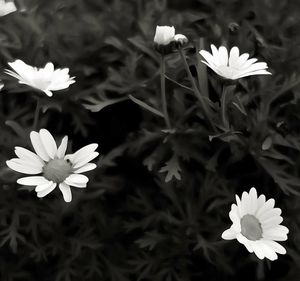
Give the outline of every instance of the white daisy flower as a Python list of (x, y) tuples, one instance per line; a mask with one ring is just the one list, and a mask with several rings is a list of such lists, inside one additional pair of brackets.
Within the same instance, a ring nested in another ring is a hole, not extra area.
[(34, 149), (35, 153), (21, 147), (15, 147), (15, 152), (18, 157), (7, 161), (6, 163), (8, 167), (18, 172), (35, 176), (24, 177), (17, 180), (17, 183), (28, 186), (36, 186), (35, 190), (39, 198), (43, 197), (52, 192), (58, 185), (66, 202), (70, 202), (72, 199), (71, 186), (79, 188), (85, 188), (89, 179), (84, 175), (80, 174), (97, 168), (95, 163), (88, 163), (99, 155), (99, 153), (95, 151), (99, 144), (90, 144), (80, 149), (73, 154), (65, 155), (69, 138), (66, 136), (63, 138), (59, 147), (57, 147), (56, 142), (47, 129), (42, 129), (38, 132), (32, 131), (30, 135), (31, 142)]
[(267, 63), (263, 62), (257, 62), (257, 59), (255, 58), (248, 59), (250, 54), (246, 53), (239, 55), (239, 48), (235, 46), (230, 51), (229, 55), (226, 47), (222, 46), (218, 49), (213, 45), (211, 45), (212, 54), (204, 50), (202, 50), (199, 52), (206, 61), (201, 61), (209, 67), (216, 73), (224, 78), (234, 80), (248, 76), (257, 75), (261, 75), (272, 74), (266, 70), (268, 68)]
[(171, 43), (174, 39), (175, 34), (175, 30), (174, 26), (157, 26), (156, 29), (154, 40), (155, 43), (159, 45), (167, 45)]
[(14, 1), (7, 1), (7, 2), (4, 0), (0, 0), (0, 17), (4, 16), (16, 11), (17, 9), (14, 3)]
[(14, 71), (6, 69), (7, 74), (14, 77), (19, 80), (19, 84), (25, 84), (29, 86), (42, 91), (50, 97), (53, 95), (52, 91), (56, 91), (61, 90), (68, 88), (71, 84), (75, 83), (74, 77), (69, 77), (69, 68), (59, 69), (54, 69), (54, 65), (50, 62), (46, 64), (44, 68), (39, 68), (28, 65), (21, 60), (17, 60), (8, 64)]
[(241, 199), (236, 195), (237, 204), (232, 204), (229, 216), (232, 222), (231, 227), (223, 232), (222, 237), (223, 239), (228, 240), (236, 239), (247, 248), (250, 253), (254, 253), (260, 259), (267, 258), (273, 261), (278, 258), (277, 254), (286, 254), (285, 248), (275, 241), (283, 241), (287, 240), (287, 235), (289, 231), (287, 227), (280, 225), (283, 219), (280, 215), (281, 213), (281, 208), (274, 208), (275, 200), (273, 199), (266, 200), (264, 195), (257, 196), (257, 192), (255, 188), (251, 188), (250, 193), (243, 192)]

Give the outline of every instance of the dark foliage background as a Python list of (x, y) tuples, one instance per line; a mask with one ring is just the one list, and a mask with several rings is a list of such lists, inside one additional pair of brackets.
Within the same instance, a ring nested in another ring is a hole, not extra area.
[[(18, 0), (19, 12), (0, 18), (0, 48), (1, 80), (6, 84), (0, 95), (0, 277), (1, 281), (34, 280), (52, 281), (103, 280), (124, 281), (131, 280), (184, 281), (207, 280), (300, 280), (300, 222), (299, 209), (300, 181), (299, 177), (300, 123), (299, 89), (300, 75), (299, 43), (300, 5), (299, 0), (193, 0), (149, 0)], [(216, 110), (212, 118), (216, 125), (220, 123), (219, 110), (220, 83), (216, 76), (201, 64), (197, 55), (199, 48), (208, 48), (209, 44), (239, 46), (240, 50), (267, 62), (273, 75), (243, 79), (236, 88), (229, 105), (229, 118), (234, 130), (242, 133), (208, 138), (214, 134), (203, 117), (201, 108), (191, 92), (173, 83), (170, 78), (190, 87), (184, 67), (177, 52), (167, 57), (167, 93), (173, 131), (162, 131), (165, 127), (163, 120), (130, 100), (129, 95), (160, 110), (159, 58), (153, 49), (153, 36), (157, 24), (174, 25), (177, 32), (185, 34), (191, 41), (186, 50), (191, 71), (198, 80), (200, 89), (211, 99)], [(90, 182), (86, 190), (72, 190), (74, 199), (67, 205), (57, 190), (40, 201), (33, 193), (15, 183), (20, 175), (6, 168), (5, 161), (13, 156), (14, 146), (30, 147), (29, 138), (37, 94), (41, 98), (44, 111), (39, 122), (39, 127), (48, 129), (57, 136), (69, 135), (74, 150), (93, 141), (99, 143), (102, 156), (97, 169), (89, 173)], [(290, 229), (289, 240), (283, 243), (289, 253), (274, 262), (260, 261), (236, 241), (222, 241), (221, 234), (230, 224), (228, 213), (235, 194), (240, 194), (252, 186), (267, 196), (275, 198), (277, 206), (283, 210), (284, 224)], [(69, 67), (77, 82), (66, 91), (54, 94), (52, 98), (36, 93), (3, 74), (8, 62), (20, 58), (30, 65), (43, 66), (50, 60), (58, 67)]]

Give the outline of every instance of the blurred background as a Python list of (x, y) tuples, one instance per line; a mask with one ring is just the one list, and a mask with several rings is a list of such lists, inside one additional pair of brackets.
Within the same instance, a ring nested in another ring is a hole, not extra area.
[[(300, 4), (299, 0), (184, 0), (51, 0), (15, 0), (18, 11), (0, 18), (0, 78), (5, 86), (0, 93), (0, 281), (83, 281), (106, 280), (119, 281), (144, 280), (159, 281), (230, 280), (298, 280), (300, 276), (300, 178), (299, 174), (300, 126), (299, 85), (300, 71)], [(152, 47), (156, 25), (174, 25), (177, 33), (186, 35), (190, 42), (185, 50), (192, 73), (206, 90), (215, 105), (219, 103), (219, 81), (211, 71), (197, 64), (197, 51), (202, 48), (209, 50), (210, 44), (240, 47), (241, 51), (268, 63), (272, 77), (252, 77), (239, 82), (234, 99), (236, 106), (232, 104), (229, 109), (229, 118), (234, 129), (243, 133), (229, 138), (216, 137), (209, 140), (211, 134), (194, 97), (171, 81), (175, 80), (190, 87), (178, 53), (170, 54), (167, 59), (167, 92), (170, 114), (176, 133), (163, 132), (164, 123), (129, 99), (129, 95), (160, 109), (159, 56)], [(68, 135), (72, 142), (72, 151), (92, 142), (99, 143), (100, 158), (97, 169), (88, 173), (90, 181), (86, 190), (72, 190), (74, 199), (67, 205), (57, 190), (41, 200), (33, 193), (15, 182), (21, 175), (6, 168), (5, 161), (13, 157), (14, 146), (30, 147), (29, 138), (37, 96), (44, 108), (39, 121), (39, 128), (46, 128), (57, 137)], [(230, 224), (228, 213), (236, 195), (249, 190), (253, 185), (268, 198), (275, 198), (276, 204), (283, 212), (284, 224), (290, 229), (289, 240), (283, 243), (288, 253), (273, 262), (259, 260), (236, 241), (222, 241), (221, 234)], [(76, 82), (66, 91), (58, 92), (51, 98), (19, 84), (3, 73), (7, 63), (19, 59), (33, 66), (42, 67), (50, 60), (57, 68), (69, 67), (71, 76), (76, 76)]]

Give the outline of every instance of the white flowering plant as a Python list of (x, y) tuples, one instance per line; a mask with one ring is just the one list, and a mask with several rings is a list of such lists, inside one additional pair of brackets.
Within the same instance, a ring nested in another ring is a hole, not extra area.
[(264, 0), (242, 1), (124, 1), (2, 0), (0, 4), (0, 240), (0, 280), (86, 281), (103, 280), (123, 281), (136, 280), (178, 281), (209, 280), (298, 280), (300, 253), (299, 239), (300, 227), (299, 205), (300, 187), (299, 163), (300, 159), (299, 95), (300, 73), (298, 18), (299, 1), (270, 1)]

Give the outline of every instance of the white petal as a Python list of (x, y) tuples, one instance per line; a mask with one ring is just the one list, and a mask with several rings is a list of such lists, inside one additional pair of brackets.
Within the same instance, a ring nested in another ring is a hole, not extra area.
[(204, 50), (202, 50), (199, 52), (202, 56), (207, 62), (207, 63), (203, 61), (201, 61), (210, 67), (212, 67), (217, 68), (216, 64), (215, 66), (214, 58), (210, 53)]
[(234, 204), (232, 204), (231, 209), (230, 213), (229, 211), (229, 216), (232, 222), (234, 223), (238, 223), (240, 219), (238, 212), (237, 206)]
[(40, 192), (49, 188), (53, 183), (53, 181), (48, 181), (45, 183), (41, 184), (37, 186), (36, 186), (35, 190), (36, 192)]
[(259, 245), (262, 250), (264, 254), (264, 256), (272, 261), (277, 260), (275, 259), (279, 259), (278, 258), (277, 254), (276, 254), (274, 249), (266, 244), (261, 240), (259, 240)]
[(31, 143), (32, 143), (34, 149), (38, 156), (42, 158), (45, 161), (49, 161), (50, 159), (50, 158), (45, 149), (41, 141), (39, 133), (32, 131), (30, 134)]
[(75, 173), (83, 173), (94, 169), (98, 166), (97, 165), (93, 163), (89, 163), (73, 171)]
[(265, 195), (261, 195), (258, 197), (257, 204), (257, 209), (255, 213), (255, 215), (256, 215), (259, 209), (265, 204), (266, 200), (266, 199)]
[(280, 216), (273, 216), (273, 217), (266, 219), (262, 221), (261, 222), (263, 230), (264, 230), (275, 227), (276, 226), (280, 224), (281, 222), (282, 224), (283, 218)]
[(242, 194), (241, 205), (243, 209), (243, 213), (245, 214), (249, 214), (250, 204), (250, 200), (249, 195), (248, 193), (244, 191)]
[(237, 207), (238, 207), (239, 217), (242, 218), (244, 216), (243, 209), (241, 205), (241, 201), (238, 195), (234, 196), (236, 197)]
[(48, 96), (51, 97), (53, 96), (53, 94), (50, 90), (46, 89), (42, 91)]
[(220, 47), (219, 48), (219, 55), (220, 65), (226, 66), (228, 63), (228, 52), (226, 48), (227, 47), (222, 46)]
[(253, 250), (255, 254), (259, 259), (263, 259), (265, 257), (264, 252), (261, 246), (260, 247), (260, 242), (259, 244), (257, 240), (256, 243), (254, 243), (252, 244)]
[(256, 63), (255, 63), (246, 68), (239, 72), (241, 76), (242, 75), (250, 72), (252, 72), (260, 70), (264, 70), (268, 68), (267, 64), (264, 62), (258, 62)]
[(234, 46), (235, 47), (231, 48), (229, 58), (229, 66), (234, 67), (238, 66), (237, 65), (238, 60), (239, 56), (239, 51), (238, 47)]
[(236, 236), (236, 237), (239, 242), (239, 243), (244, 244), (248, 243), (250, 241), (240, 233), (239, 232)]
[(37, 192), (37, 197), (41, 198), (47, 195), (55, 189), (57, 184), (56, 183), (52, 183), (48, 188), (43, 190), (39, 192)]
[(7, 166), (13, 170), (14, 170), (21, 173), (28, 174), (38, 174), (42, 172), (42, 167), (41, 167), (30, 165), (32, 163), (29, 163), (19, 159), (20, 158), (16, 158), (6, 161)]
[(269, 246), (276, 252), (280, 254), (286, 254), (286, 250), (283, 246), (278, 243), (274, 241), (268, 240), (263, 240), (263, 242)]
[(270, 199), (257, 211), (256, 216), (259, 218), (261, 214), (262, 214), (268, 210), (273, 208), (275, 204), (275, 200), (272, 198)]
[(254, 214), (256, 212), (257, 208), (257, 192), (255, 188), (253, 186), (250, 190), (249, 195), (249, 214)]
[(77, 164), (78, 160), (80, 160), (82, 158), (87, 156), (87, 154), (89, 154), (93, 152), (97, 149), (98, 145), (99, 144), (94, 143), (86, 146), (85, 146), (77, 151), (73, 154), (73, 158), (72, 160), (74, 164)]
[(52, 159), (56, 156), (57, 152), (57, 146), (55, 141), (53, 137), (48, 130), (44, 129), (41, 129), (39, 132), (40, 138), (45, 149), (47, 153), (50, 157)]
[(30, 186), (35, 186), (43, 184), (50, 182), (42, 176), (30, 176), (32, 177), (27, 177), (19, 178), (17, 181), (18, 184)]
[(218, 69), (218, 67), (211, 64), (206, 63), (208, 62), (202, 61), (201, 62), (203, 63), (213, 70), (214, 72), (221, 76), (224, 76), (223, 72)]
[(87, 183), (89, 181), (88, 177), (84, 176), (86, 175), (76, 174), (72, 174), (66, 178), (64, 182), (69, 185), (74, 186), (72, 185), (76, 186), (76, 184), (78, 184), (82, 186), (82, 185)]
[(57, 151), (57, 157), (61, 159), (62, 158), (65, 156), (65, 153), (67, 149), (68, 141), (68, 136), (65, 136), (62, 140), (60, 145)]
[(85, 188), (87, 187), (87, 183), (79, 183), (71, 182), (70, 180), (66, 180), (63, 182), (74, 187), (81, 188)]
[(238, 63), (239, 67), (242, 67), (249, 57), (249, 54), (247, 53), (245, 53), (241, 55), (238, 59)]
[(22, 61), (21, 60), (17, 60), (8, 64), (10, 67), (14, 69), (14, 70), (21, 78), (30, 83), (31, 82), (34, 71), (34, 69), (32, 66), (28, 65)]
[(221, 237), (225, 240), (231, 240), (236, 238), (236, 234), (237, 234), (234, 230), (233, 228), (230, 228), (228, 229), (223, 232)]
[(257, 59), (256, 58), (252, 58), (248, 60), (243, 64), (243, 65), (239, 67), (241, 71), (242, 70), (243, 70), (247, 68), (256, 62), (257, 62)]
[(281, 215), (282, 212), (280, 208), (273, 208), (268, 210), (263, 213), (262, 213), (258, 216), (256, 217), (258, 217), (260, 221), (262, 221), (266, 220), (275, 216), (277, 217)]
[(214, 62), (216, 66), (220, 66), (219, 52), (215, 45), (212, 44), (211, 47), (212, 53), (214, 58)]
[(70, 186), (64, 183), (60, 183), (59, 185), (59, 189), (60, 189), (63, 195), (63, 197), (66, 203), (67, 202), (71, 202), (72, 200), (72, 195)]
[(246, 248), (248, 251), (248, 252), (253, 253), (253, 249), (252, 244), (253, 244), (251, 240), (249, 240), (244, 243), (243, 244)]
[(289, 231), (287, 227), (280, 225), (277, 226), (273, 228), (267, 229), (266, 228), (263, 232), (262, 236), (267, 240), (283, 241), (287, 240), (287, 235)]
[(32, 161), (41, 163), (41, 165), (44, 165), (44, 163), (42, 159), (37, 155), (34, 153), (24, 148), (20, 147), (15, 147), (15, 154), (22, 160), (28, 161)]
[(73, 167), (74, 169), (79, 168), (83, 166), (98, 156), (99, 154), (98, 152), (94, 152), (90, 154), (85, 156), (80, 159), (78, 159), (78, 161)]
[(258, 75), (272, 75), (272, 73), (265, 70), (256, 70), (258, 71), (248, 72), (244, 74), (239, 73), (236, 75), (235, 75), (233, 79), (243, 78), (244, 77)]

